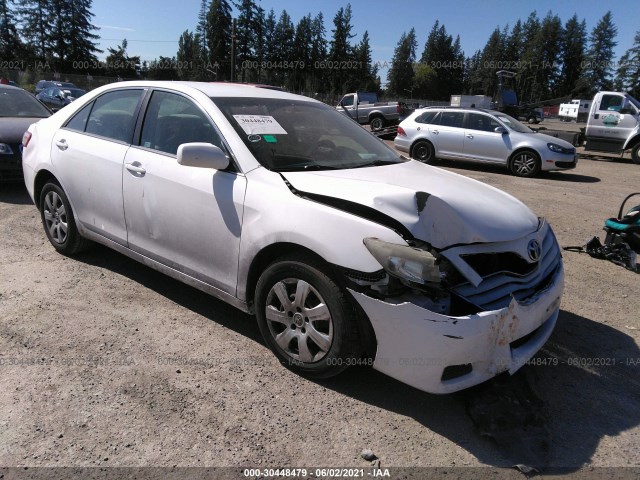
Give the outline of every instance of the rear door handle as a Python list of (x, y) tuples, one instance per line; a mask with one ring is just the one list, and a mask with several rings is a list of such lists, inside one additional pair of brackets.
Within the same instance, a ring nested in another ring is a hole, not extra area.
[(471, 134), (467, 134), (466, 137), (470, 139), (472, 139), (475, 137)]
[(134, 165), (132, 164), (125, 164), (126, 168), (131, 172), (143, 175), (146, 173), (146, 169), (142, 168), (144, 167)]
[(62, 140), (57, 140), (55, 143), (57, 147), (61, 150), (65, 150), (68, 149), (69, 145), (67, 143), (65, 139), (60, 139)]
[(432, 133), (435, 133), (433, 134), (438, 135), (439, 133), (439, 131), (437, 130), (433, 130)]

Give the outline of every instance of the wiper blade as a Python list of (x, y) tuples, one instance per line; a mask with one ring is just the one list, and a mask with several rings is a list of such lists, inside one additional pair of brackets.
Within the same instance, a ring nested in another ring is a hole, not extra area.
[(368, 163), (353, 166), (350, 168), (364, 168), (376, 166), (383, 166), (396, 164), (403, 163), (399, 161), (383, 160), (374, 160), (376, 161), (366, 162)]

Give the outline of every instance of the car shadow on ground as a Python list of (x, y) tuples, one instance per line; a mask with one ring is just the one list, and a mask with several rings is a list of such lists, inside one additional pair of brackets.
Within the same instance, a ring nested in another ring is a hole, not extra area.
[[(411, 418), (466, 450), (487, 465), (507, 468), (520, 463), (534, 466), (546, 473), (574, 471), (589, 463), (599, 443), (603, 438), (617, 435), (640, 424), (640, 351), (633, 338), (607, 325), (562, 310), (556, 330), (541, 352), (514, 376), (504, 375), (473, 389), (450, 395), (431, 395), (408, 386), (367, 367), (352, 367), (333, 379), (311, 381), (361, 402)], [(139, 283), (174, 302), (264, 346), (254, 318), (206, 294), (157, 272), (107, 248), (97, 247), (74, 258), (85, 263), (105, 268)], [(482, 410), (485, 406), (491, 411), (485, 419)], [(547, 445), (532, 444), (541, 440)]]
[[(472, 162), (458, 161), (439, 160), (433, 165), (439, 167), (444, 167), (462, 174), (466, 171), (480, 172), (485, 173), (497, 174), (505, 176), (514, 176), (507, 168), (501, 166), (480, 164)], [(601, 181), (601, 178), (579, 174), (572, 170), (566, 171), (543, 172), (537, 177), (531, 180), (539, 179), (561, 181), (580, 183), (597, 183)]]
[(6, 184), (0, 184), (0, 202), (17, 205), (27, 205), (33, 203), (30, 198), (25, 186), (23, 183), (8, 183)]

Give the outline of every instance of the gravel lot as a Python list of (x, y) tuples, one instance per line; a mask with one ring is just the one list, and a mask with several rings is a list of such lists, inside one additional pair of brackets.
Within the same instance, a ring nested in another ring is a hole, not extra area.
[[(206, 295), (100, 246), (73, 259), (58, 255), (46, 240), (37, 211), (22, 186), (0, 186), (0, 373), (0, 467), (75, 466), (122, 466), (351, 467), (368, 468), (372, 463), (361, 458), (362, 449), (372, 449), (383, 467), (431, 467), (492, 466), (481, 471), (488, 477), (498, 468), (528, 461), (510, 439), (487, 438), (468, 413), (477, 392), (438, 397), (417, 391), (367, 368), (355, 368), (330, 381), (315, 382), (296, 376), (278, 364), (263, 343), (254, 319)], [(558, 467), (584, 473), (595, 467), (640, 467), (640, 276), (619, 266), (578, 253), (565, 253), (566, 286), (558, 328), (537, 358), (539, 365), (527, 365), (517, 376), (500, 382), (503, 389), (530, 388), (542, 402), (536, 408), (550, 441), (544, 468), (551, 473)], [(627, 161), (581, 159), (577, 170), (521, 180), (502, 170), (447, 163), (443, 167), (511, 192), (552, 224), (561, 245), (581, 245), (600, 232), (605, 219), (615, 215), (624, 196), (640, 189), (640, 167)], [(517, 436), (525, 447), (532, 430), (524, 425)]]

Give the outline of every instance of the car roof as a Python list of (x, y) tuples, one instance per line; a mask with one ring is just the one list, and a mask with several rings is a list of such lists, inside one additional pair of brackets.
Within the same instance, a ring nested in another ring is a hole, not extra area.
[(4, 84), (0, 84), (0, 89), (17, 90), (25, 91), (22, 88), (10, 85)]
[(254, 97), (279, 99), (300, 100), (318, 103), (318, 101), (311, 98), (257, 85), (220, 82), (195, 82), (173, 81), (127, 81), (114, 83), (101, 88), (105, 91), (118, 88), (135, 87), (149, 87), (173, 89), (185, 93), (195, 90), (199, 91), (210, 97), (240, 97), (249, 98)]
[(439, 110), (467, 111), (476, 112), (480, 112), (490, 114), (494, 114), (503, 113), (496, 110), (490, 110), (482, 108), (472, 107), (466, 107), (444, 106), (430, 106), (428, 107), (424, 107), (415, 111)]

